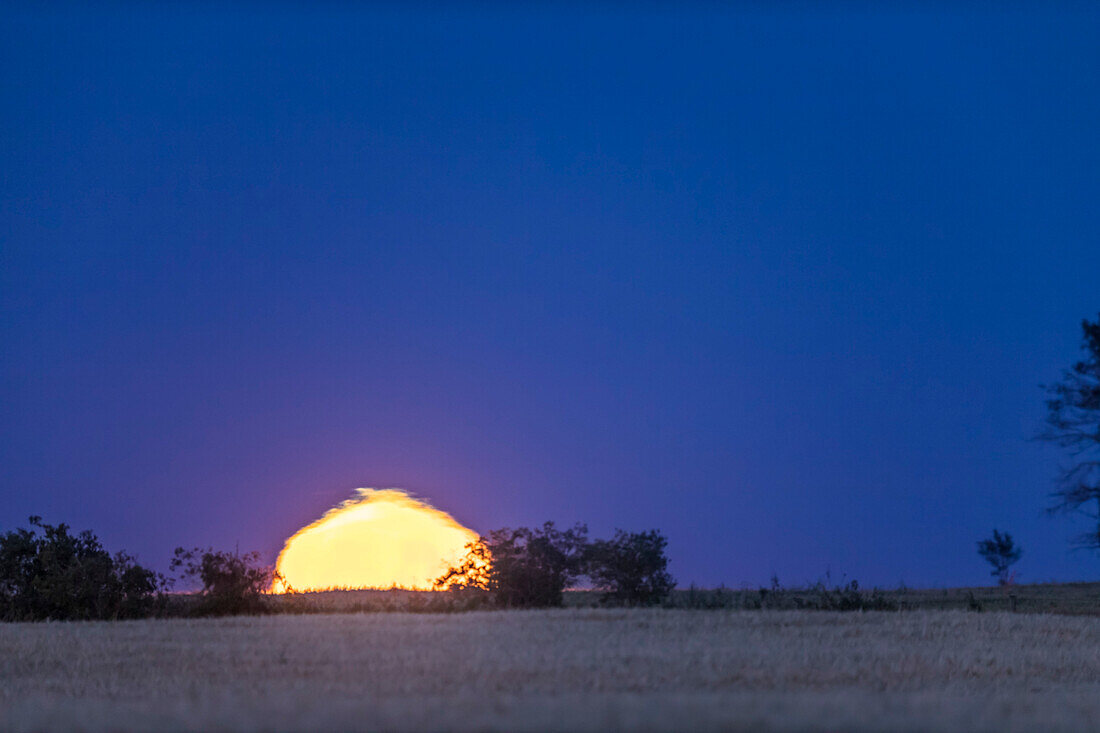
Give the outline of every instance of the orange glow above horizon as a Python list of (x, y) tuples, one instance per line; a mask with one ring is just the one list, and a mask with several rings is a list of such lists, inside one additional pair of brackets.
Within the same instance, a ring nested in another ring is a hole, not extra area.
[(453, 517), (398, 489), (357, 489), (356, 496), (325, 513), (321, 518), (298, 531), (287, 540), (275, 566), (283, 580), (276, 580), (271, 592), (319, 590), (337, 588), (387, 588), (430, 589), (435, 580), (465, 555), (467, 544), (477, 540), (477, 534), (457, 522)]

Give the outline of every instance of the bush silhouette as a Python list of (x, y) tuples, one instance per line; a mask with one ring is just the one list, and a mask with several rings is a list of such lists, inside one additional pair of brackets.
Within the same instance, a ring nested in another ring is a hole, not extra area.
[(648, 606), (660, 603), (668, 596), (676, 583), (667, 571), (668, 559), (665, 553), (667, 539), (656, 530), (632, 533), (617, 530), (612, 540), (597, 540), (589, 546), (586, 557), (587, 573), (597, 588), (605, 590), (604, 601), (633, 606)]
[(51, 525), (43, 523), (40, 517), (32, 516), (29, 521), (32, 529), (19, 529), (0, 535), (0, 619), (7, 621), (115, 619), (148, 616), (161, 608), (163, 576), (137, 564), (132, 557), (123, 552), (111, 556), (92, 532), (85, 531), (73, 536), (67, 524)]
[(180, 573), (181, 579), (198, 580), (202, 586), (197, 604), (193, 610), (196, 615), (224, 615), (262, 613), (268, 611), (263, 594), (270, 586), (275, 574), (271, 569), (260, 565), (259, 552), (241, 554), (197, 548), (189, 550), (177, 547), (170, 565), (172, 571)]
[(449, 588), (457, 592), (481, 592), (489, 594), (494, 605), (505, 608), (542, 607), (562, 606), (564, 588), (582, 574), (586, 548), (587, 528), (582, 524), (563, 531), (556, 528), (553, 522), (547, 522), (540, 528), (506, 528), (494, 531), (467, 546), (467, 554), (460, 564), (438, 579), (435, 584), (437, 588)]

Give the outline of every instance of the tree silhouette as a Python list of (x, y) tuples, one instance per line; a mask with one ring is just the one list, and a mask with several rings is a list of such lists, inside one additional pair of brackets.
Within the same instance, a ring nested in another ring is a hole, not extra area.
[(568, 530), (558, 530), (552, 521), (539, 528), (506, 528), (494, 531), (467, 546), (467, 554), (459, 564), (435, 581), (436, 587), (458, 590), (480, 589), (489, 593), (497, 606), (508, 608), (562, 606), (564, 588), (581, 574), (585, 555), (587, 528), (579, 524)]
[(665, 553), (667, 539), (656, 530), (632, 533), (617, 530), (612, 540), (599, 540), (592, 543), (588, 552), (587, 573), (597, 587), (605, 591), (604, 600), (630, 605), (653, 605), (661, 602), (674, 587), (674, 581), (667, 571), (668, 559)]
[(1100, 314), (1096, 322), (1082, 321), (1084, 358), (1065, 371), (1061, 382), (1046, 387), (1048, 393), (1046, 427), (1039, 437), (1068, 450), (1072, 462), (1061, 470), (1056, 490), (1050, 495), (1054, 501), (1050, 511), (1066, 513), (1081, 512), (1093, 520), (1092, 528), (1078, 537), (1074, 543), (1080, 548), (1100, 549)]
[(1001, 533), (994, 528), (991, 538), (986, 539), (978, 542), (978, 552), (993, 568), (991, 574), (998, 578), (998, 585), (1007, 585), (1010, 579), (1009, 572), (1010, 566), (1019, 560), (1022, 555), (1022, 549), (1017, 546), (1009, 533)]
[(155, 611), (164, 580), (160, 575), (137, 564), (132, 557), (123, 552), (112, 555), (106, 551), (96, 536), (90, 530), (73, 535), (66, 524), (48, 525), (39, 516), (29, 518), (31, 529), (18, 529), (0, 535), (0, 619), (10, 621), (111, 619), (148, 616)]

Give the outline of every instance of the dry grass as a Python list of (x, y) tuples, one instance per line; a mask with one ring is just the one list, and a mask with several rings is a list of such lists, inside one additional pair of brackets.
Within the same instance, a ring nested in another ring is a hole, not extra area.
[(876, 613), (565, 610), (450, 614), (289, 615), (224, 619), (0, 625), (0, 730), (315, 730), (348, 729), (395, 730), (695, 729), (754, 730), (1079, 730), (1096, 728), (1100, 715), (1100, 620), (1041, 615), (940, 612)]

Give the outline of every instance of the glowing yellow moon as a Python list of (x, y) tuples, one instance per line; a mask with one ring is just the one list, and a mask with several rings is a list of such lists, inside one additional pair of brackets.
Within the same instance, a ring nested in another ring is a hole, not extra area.
[(273, 592), (316, 590), (339, 588), (391, 588), (428, 589), (436, 579), (464, 556), (466, 545), (478, 539), (476, 533), (460, 524), (448, 514), (398, 489), (358, 489), (355, 496), (325, 513), (321, 518), (297, 532), (287, 540), (275, 566), (282, 579), (275, 582)]

